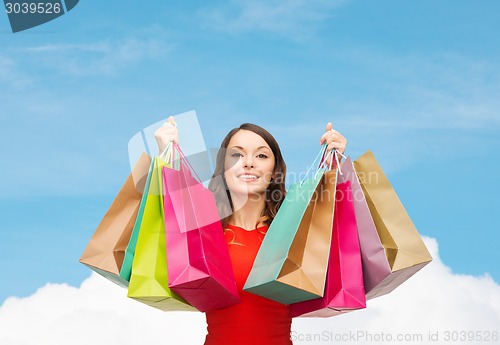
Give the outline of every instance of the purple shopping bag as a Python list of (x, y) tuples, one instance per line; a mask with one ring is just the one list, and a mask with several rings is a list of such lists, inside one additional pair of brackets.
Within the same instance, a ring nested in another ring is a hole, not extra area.
[(363, 273), (358, 235), (350, 182), (346, 181), (337, 185), (334, 216), (333, 221), (333, 230), (325, 289), (323, 297), (290, 305), (290, 316), (295, 317), (299, 316), (310, 317), (328, 317), (355, 310), (365, 308), (366, 304), (365, 290), (363, 284)]
[(379, 237), (362, 189), (354, 168), (351, 158), (349, 156), (342, 165), (342, 175), (339, 176), (339, 182), (350, 181), (352, 192), (360, 245), (361, 251), (361, 256), (363, 265), (364, 285), (367, 300), (383, 294), (384, 286), (384, 281), (392, 272), (387, 259), (384, 248)]
[(180, 170), (176, 170), (165, 167), (163, 171), (164, 199), (164, 211), (169, 288), (199, 310), (204, 312), (234, 304), (240, 301), (229, 253), (213, 195), (202, 183), (193, 177), (189, 163), (179, 149), (175, 147), (181, 154)]

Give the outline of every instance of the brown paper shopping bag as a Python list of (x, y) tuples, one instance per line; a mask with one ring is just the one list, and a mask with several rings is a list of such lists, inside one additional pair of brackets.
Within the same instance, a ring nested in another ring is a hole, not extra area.
[(392, 273), (389, 275), (372, 290), (367, 298), (374, 298), (389, 293), (429, 263), (433, 259), (396, 193), (376, 160), (372, 152), (369, 151), (354, 161), (354, 166), (376, 228), (385, 252)]
[(143, 153), (129, 176), (109, 208), (89, 242), (79, 261), (108, 279), (122, 286), (126, 287), (128, 282), (120, 277), (120, 271), (125, 253), (137, 215), (150, 165), (151, 159), (147, 154)]
[(332, 170), (326, 172), (307, 208), (292, 243), (286, 260), (278, 277), (278, 281), (307, 291), (318, 296), (323, 296), (326, 279), (327, 268), (331, 241), (337, 179), (337, 170)]
[(246, 291), (286, 304), (295, 303), (323, 296), (327, 269), (332, 230), (337, 170), (327, 171), (324, 161), (326, 146), (325, 144), (313, 164), (321, 157), (320, 164), (311, 177), (307, 178), (312, 168), (308, 172), (302, 181), (291, 186), (276, 216), (270, 226), (262, 243), (244, 287)]

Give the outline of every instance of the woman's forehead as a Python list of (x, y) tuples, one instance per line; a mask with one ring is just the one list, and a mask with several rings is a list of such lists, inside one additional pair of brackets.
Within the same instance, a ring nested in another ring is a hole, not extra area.
[(240, 147), (244, 149), (257, 149), (261, 147), (266, 147), (264, 148), (270, 149), (270, 148), (266, 141), (259, 135), (251, 131), (245, 130), (240, 130), (234, 134), (230, 140), (228, 144), (228, 148), (235, 147)]

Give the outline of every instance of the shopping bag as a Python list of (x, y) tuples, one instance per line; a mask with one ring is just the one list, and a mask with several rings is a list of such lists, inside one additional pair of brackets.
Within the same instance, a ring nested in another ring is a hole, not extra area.
[(153, 160), (153, 168), (150, 182), (150, 186), (145, 204), (143, 218), (140, 226), (128, 290), (128, 297), (129, 297), (164, 311), (173, 310), (197, 310), (168, 288), (168, 273), (166, 257), (165, 230), (163, 215), (162, 177), (162, 167), (170, 165), (156, 156)]
[(366, 308), (366, 300), (363, 282), (363, 273), (357, 227), (350, 182), (346, 181), (337, 185), (332, 237), (325, 290), (323, 297), (290, 305), (290, 317), (300, 316), (307, 317), (327, 317), (334, 316), (354, 310)]
[(147, 196), (149, 193), (150, 184), (152, 172), (153, 172), (154, 162), (151, 160), (150, 166), (144, 188), (144, 192), (142, 196), (137, 215), (132, 231), (129, 242), (126, 248), (122, 266), (120, 270), (120, 276), (123, 282), (128, 286), (130, 279), (132, 269), (132, 265), (135, 253), (139, 231), (141, 225), (144, 212), (144, 208), (146, 203)]
[(369, 151), (354, 161), (354, 166), (381, 242), (384, 247), (388, 263), (392, 273), (371, 290), (371, 298), (389, 293), (404, 282), (430, 262), (432, 258), (418, 232), (397, 195), (375, 158), (373, 152)]
[[(290, 304), (323, 296), (332, 229), (333, 210), (337, 170), (326, 171), (324, 166), (320, 165), (311, 178), (304, 180), (291, 186), (281, 206), (268, 230), (256, 257), (250, 273), (244, 286), (244, 290), (284, 304)], [(324, 155), (324, 146), (320, 155)]]
[(392, 274), (391, 268), (387, 259), (384, 248), (379, 237), (365, 197), (358, 178), (356, 174), (352, 160), (349, 156), (342, 165), (342, 175), (339, 175), (339, 182), (349, 181), (352, 191), (355, 214), (358, 231), (363, 267), (364, 286), (367, 300), (376, 297), (380, 290), (384, 285), (384, 280)]
[(180, 170), (163, 167), (164, 207), (164, 214), (166, 234), (166, 242), (169, 284), (170, 289), (186, 300), (191, 305), (204, 312), (225, 307), (240, 301), (228, 248), (224, 238), (224, 233), (213, 194), (205, 187), (201, 181), (194, 178), (192, 172), (196, 174), (178, 147), (174, 147), (180, 152)]
[(143, 153), (140, 157), (132, 171), (97, 228), (80, 258), (80, 262), (89, 267), (96, 272), (121, 286), (126, 286), (128, 282), (120, 277), (120, 271), (124, 258), (126, 248), (136, 219), (144, 188), (149, 166), (151, 159), (147, 154)]

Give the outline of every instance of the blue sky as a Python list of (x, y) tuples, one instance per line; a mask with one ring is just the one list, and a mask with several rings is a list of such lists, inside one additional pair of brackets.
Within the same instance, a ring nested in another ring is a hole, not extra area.
[(137, 131), (168, 116), (195, 109), (208, 147), (216, 147), (227, 131), (243, 122), (253, 122), (268, 128), (279, 140), (290, 172), (302, 173), (315, 156), (324, 125), (329, 121), (349, 139), (348, 152), (354, 159), (370, 148), (375, 153), (421, 234), (437, 239), (441, 258), (456, 274), (490, 275), (500, 283), (498, 244), (500, 225), (497, 206), (500, 135), (500, 4), (496, 1), (326, 1), (189, 1), (112, 1), (85, 0), (63, 17), (28, 31), (12, 34), (5, 14), (0, 14), (0, 133), (2, 161), (0, 172), (0, 268), (3, 273), (0, 286), (0, 303), (10, 296), (27, 296), (48, 282), (77, 285), (91, 274), (77, 259), (129, 172), (127, 142)]

